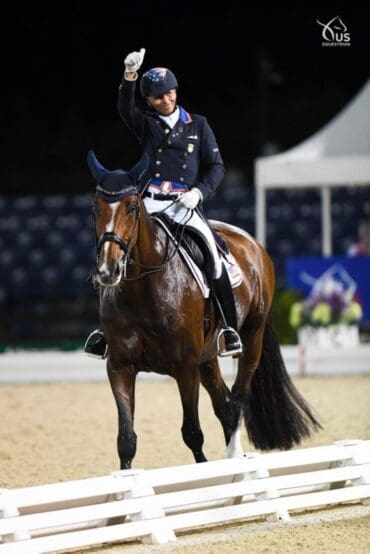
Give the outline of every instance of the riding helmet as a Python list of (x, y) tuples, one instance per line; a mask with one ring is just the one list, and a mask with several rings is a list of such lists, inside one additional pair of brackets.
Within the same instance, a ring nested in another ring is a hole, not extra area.
[(140, 89), (141, 93), (144, 97), (153, 96), (159, 96), (165, 94), (169, 91), (178, 87), (178, 83), (176, 77), (169, 69), (161, 67), (157, 67), (151, 69), (144, 73), (141, 78), (140, 85)]

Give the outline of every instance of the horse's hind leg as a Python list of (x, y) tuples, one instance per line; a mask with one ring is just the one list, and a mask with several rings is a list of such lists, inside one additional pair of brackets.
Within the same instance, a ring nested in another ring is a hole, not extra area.
[(258, 314), (245, 323), (240, 332), (244, 348), (245, 355), (239, 358), (238, 363), (238, 370), (236, 379), (231, 389), (228, 408), (232, 416), (230, 422), (231, 422), (230, 437), (227, 443), (227, 453), (228, 457), (234, 457), (242, 455), (243, 451), (241, 443), (241, 429), (243, 420), (245, 399), (249, 389), (254, 373), (257, 368), (261, 356), (264, 324), (264, 316)]
[(234, 402), (235, 403), (243, 402), (248, 391), (254, 374), (258, 366), (262, 351), (264, 328), (264, 317), (259, 318), (257, 315), (253, 320), (253, 324), (250, 320), (240, 332), (244, 348), (245, 355), (239, 358), (238, 365), (238, 370), (236, 378), (231, 390), (231, 395)]
[(225, 383), (222, 377), (219, 366), (218, 359), (216, 358), (212, 360), (204, 363), (200, 367), (201, 382), (207, 391), (211, 399), (215, 414), (220, 421), (222, 426), (227, 447), (227, 457), (235, 457), (242, 454), (242, 449), (240, 439), (240, 428), (241, 420), (240, 413), (234, 410), (234, 406), (231, 400), (230, 390)]
[(194, 456), (196, 462), (205, 462), (206, 458), (202, 450), (204, 439), (200, 425), (198, 412), (199, 392), (200, 381), (199, 377), (198, 368), (192, 370), (187, 367), (185, 374), (176, 376), (176, 379), (182, 401), (183, 413), (182, 436), (185, 443), (191, 450)]
[(255, 332), (248, 343), (250, 348), (246, 350), (246, 357), (240, 361), (238, 375), (232, 390), (232, 396), (243, 412), (246, 427), (250, 441), (258, 448), (262, 450), (270, 450), (275, 448), (288, 449), (310, 435), (311, 431), (320, 429), (320, 425), (306, 402), (294, 385), (286, 369), (279, 344), (271, 320), (271, 313)]
[(112, 390), (116, 403), (118, 411), (118, 430), (117, 445), (121, 469), (127, 469), (131, 467), (132, 460), (136, 453), (136, 447), (137, 437), (133, 427), (135, 399), (135, 388), (136, 372), (132, 372), (129, 368), (123, 368), (118, 371), (110, 368), (108, 362), (108, 374)]

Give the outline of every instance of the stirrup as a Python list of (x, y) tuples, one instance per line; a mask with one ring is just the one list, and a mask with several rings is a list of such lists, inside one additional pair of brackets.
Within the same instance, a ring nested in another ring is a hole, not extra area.
[(85, 343), (84, 348), (84, 352), (89, 356), (98, 359), (106, 359), (108, 351), (108, 346), (106, 343), (103, 332), (99, 329), (96, 329), (89, 335)]
[[(243, 354), (243, 345), (241, 341), (240, 337), (236, 330), (231, 327), (225, 327), (220, 330), (217, 339), (217, 346), (218, 356), (223, 357), (232, 356), (237, 357)], [(220, 340), (225, 333), (229, 333), (233, 336), (226, 341), (226, 334), (224, 337), (224, 348), (221, 347)]]

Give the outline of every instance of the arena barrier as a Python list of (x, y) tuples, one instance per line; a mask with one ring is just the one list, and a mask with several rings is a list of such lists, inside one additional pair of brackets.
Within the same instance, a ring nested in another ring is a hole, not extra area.
[(0, 553), (37, 554), (111, 542), (138, 539), (147, 543), (163, 543), (177, 540), (174, 532), (263, 516), (278, 521), (289, 522), (290, 512), (357, 501), (368, 505), (370, 497), (370, 440), (364, 441), (340, 441), (328, 446), (262, 454), (248, 453), (244, 457), (150, 470), (123, 470), (106, 476), (10, 490), (0, 489)]
[[(81, 351), (62, 352), (58, 351), (8, 351), (0, 355), (0, 383), (67, 382), (107, 382), (106, 362), (88, 357)], [(300, 347), (292, 345), (282, 346), (282, 353), (288, 372), (291, 376), (304, 375), (347, 375), (370, 374), (370, 344), (361, 344), (355, 348), (338, 348)], [(227, 358), (219, 358), (220, 367), (224, 378), (235, 378), (237, 370), (237, 359)], [(163, 381), (170, 380), (170, 377), (152, 373), (139, 372), (138, 380), (154, 380)]]

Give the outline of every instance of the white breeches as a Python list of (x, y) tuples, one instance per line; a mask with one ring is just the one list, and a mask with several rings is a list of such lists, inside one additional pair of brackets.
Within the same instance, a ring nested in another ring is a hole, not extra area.
[(196, 211), (191, 211), (185, 208), (178, 203), (171, 200), (155, 200), (150, 197), (144, 197), (144, 203), (148, 212), (151, 214), (157, 212), (164, 212), (171, 220), (189, 227), (196, 229), (203, 239), (212, 255), (213, 261), (214, 263), (213, 274), (214, 279), (218, 279), (222, 273), (222, 264), (212, 232), (206, 222), (200, 217)]

